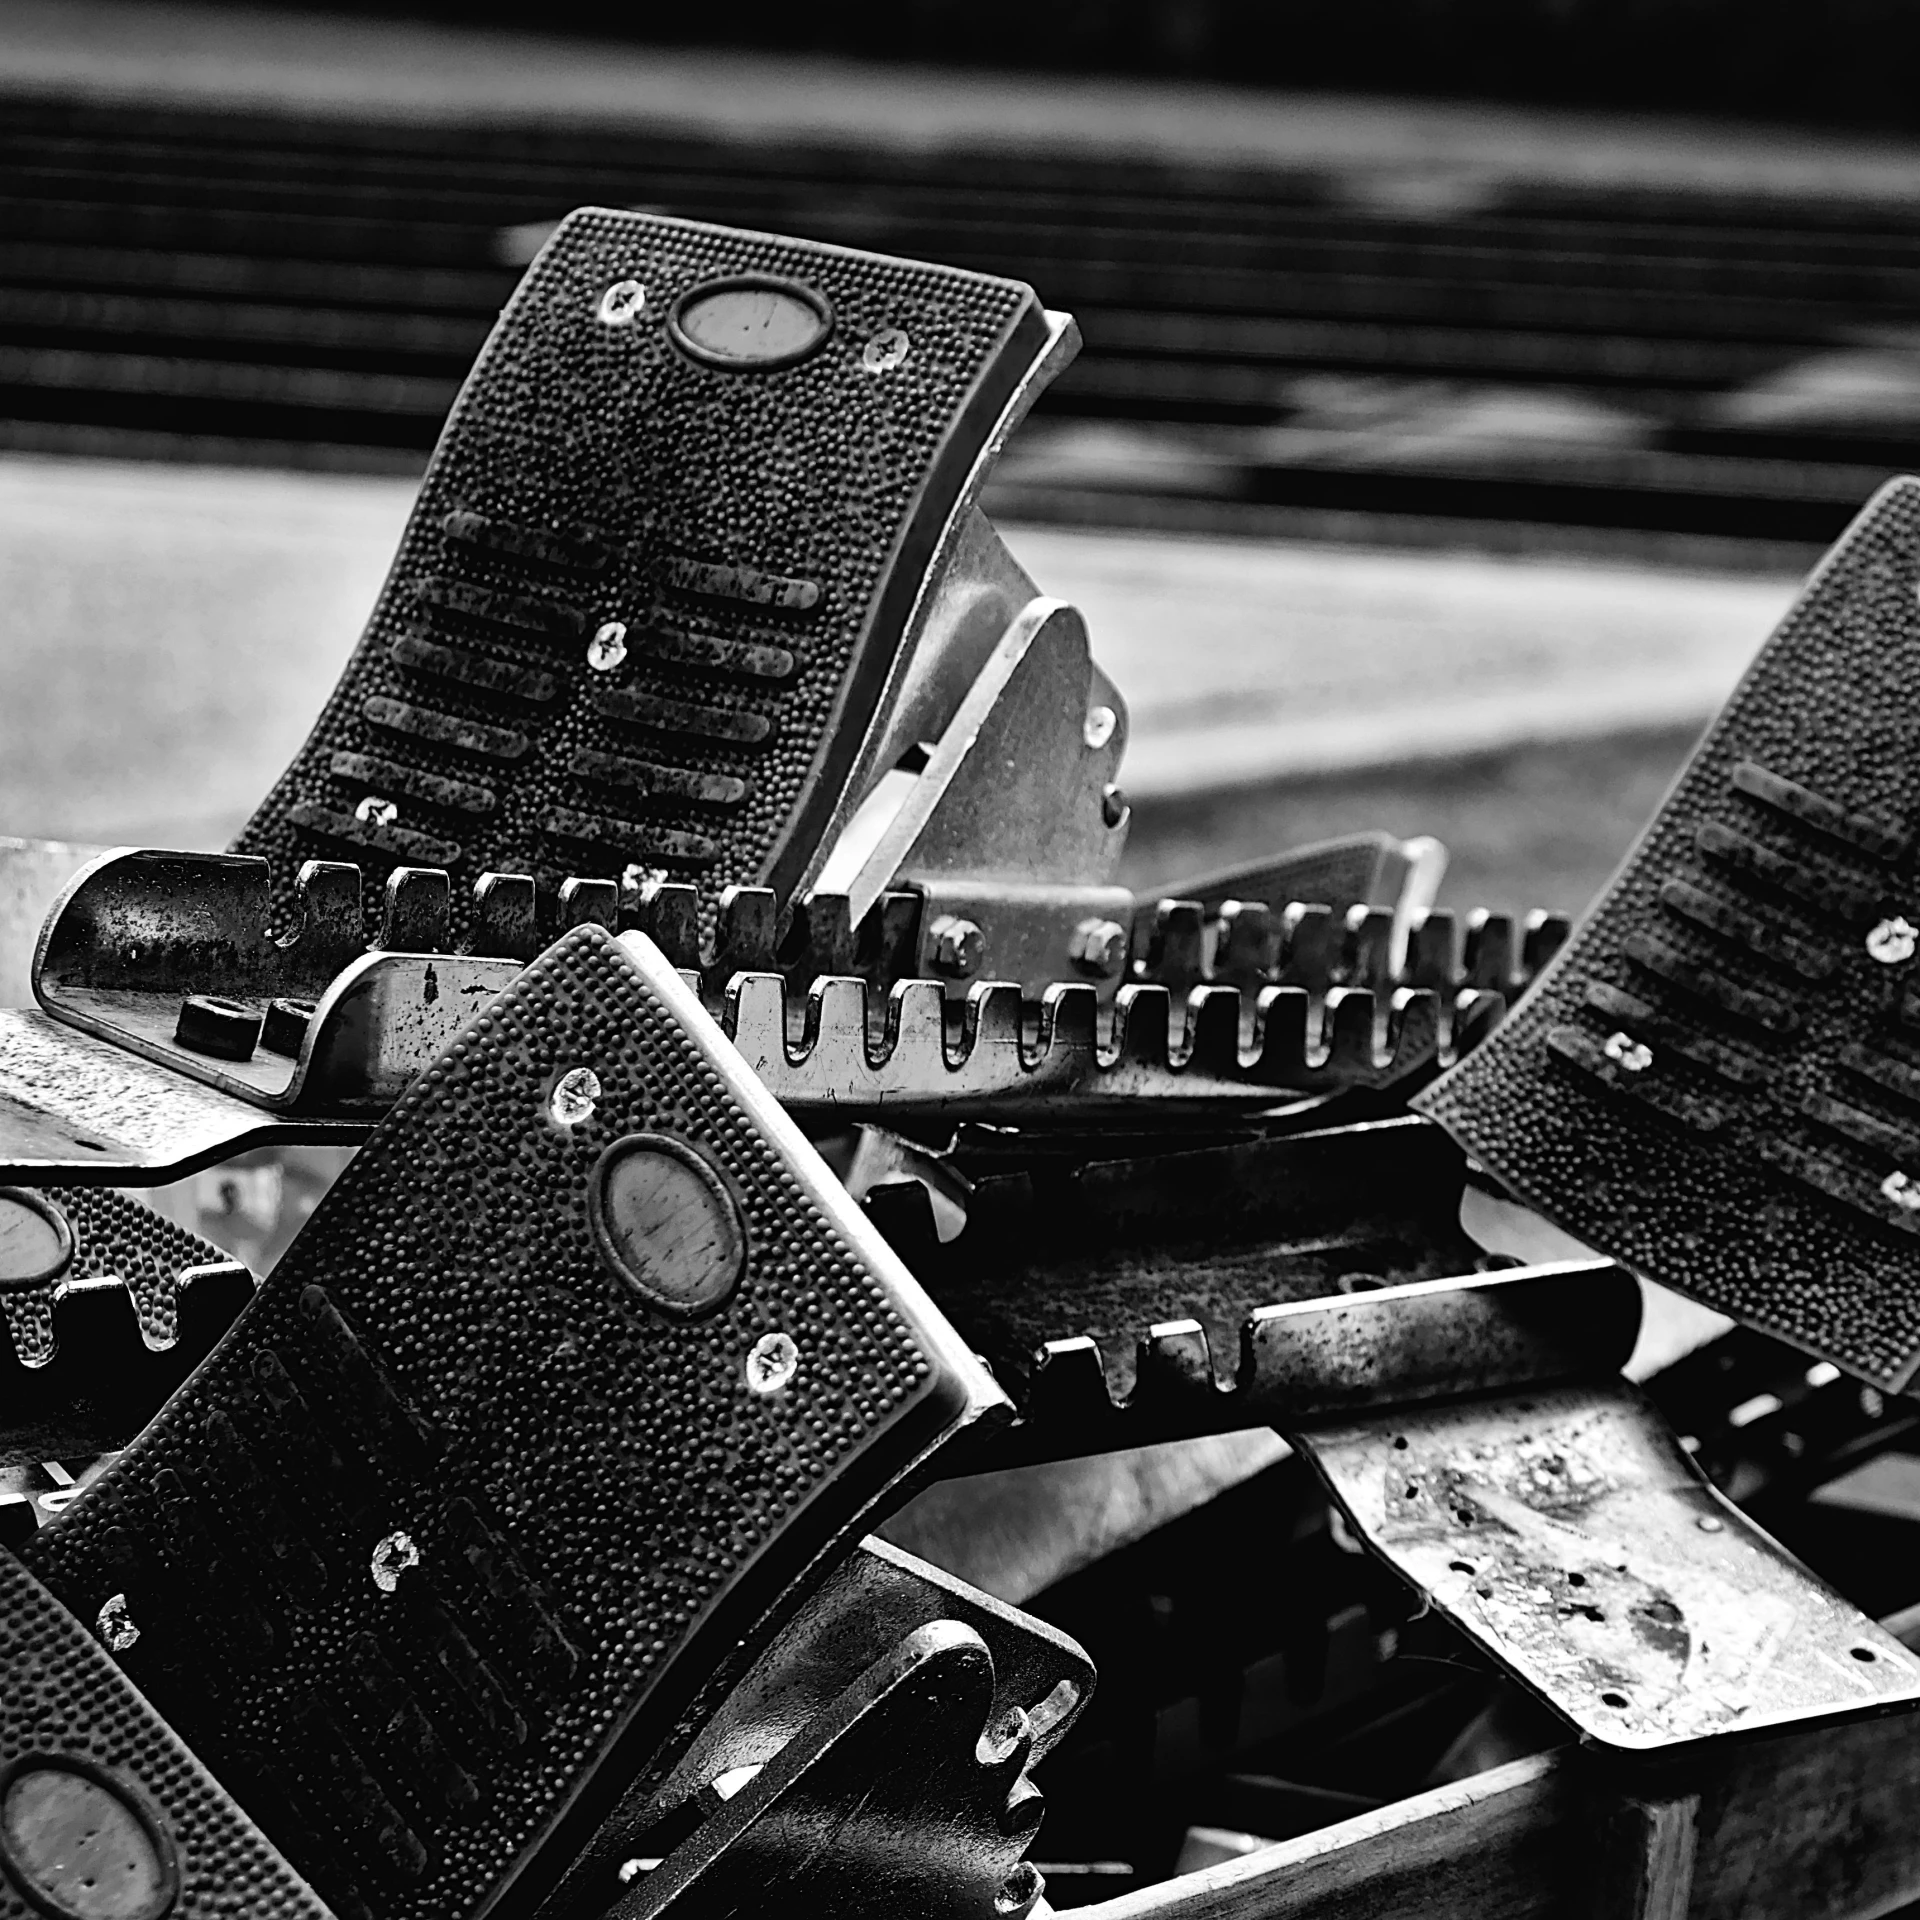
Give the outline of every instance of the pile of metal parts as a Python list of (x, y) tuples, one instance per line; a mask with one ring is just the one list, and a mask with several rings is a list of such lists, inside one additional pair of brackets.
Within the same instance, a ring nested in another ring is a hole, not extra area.
[[(1075, 336), (1017, 283), (662, 218), (588, 210), (565, 223), (528, 273), (454, 410), (379, 607), (315, 733), (230, 854), (11, 848), (1, 929), (46, 909), (0, 1057), (0, 1915), (619, 1916), (809, 1912), (983, 1920), (1097, 1902), (1109, 1918), (1343, 1913), (1878, 1914), (1920, 1897), (1913, 1461), (1920, 1071), (1915, 484), (1889, 488), (1827, 562), (1591, 919), (1436, 911), (1442, 850), (1367, 832), (1139, 899), (1118, 884), (1127, 716), (1073, 609), (1038, 592), (974, 504), (998, 451)], [(131, 1194), (249, 1154), (301, 1152), (355, 1150), (262, 1280)], [(1740, 1322), (1635, 1387), (1645, 1278)]]

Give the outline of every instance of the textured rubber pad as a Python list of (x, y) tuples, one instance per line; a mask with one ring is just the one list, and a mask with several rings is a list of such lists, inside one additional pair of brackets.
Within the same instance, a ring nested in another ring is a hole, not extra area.
[(564, 875), (620, 876), (629, 865), (704, 884), (766, 883), (785, 901), (822, 834), (874, 712), (940, 535), (999, 416), (1049, 342), (1043, 310), (1025, 285), (972, 273), (655, 216), (586, 208), (564, 221), (508, 305), (452, 412), (371, 623), (310, 738), (235, 845), (269, 858), (283, 890), (307, 857), (353, 858), (377, 885), (395, 864), (450, 868), (459, 900), (484, 870), (535, 875), (548, 899)]
[(1887, 485), (1824, 561), (1713, 727), (1600, 902), (1494, 1038), (1415, 1100), (1519, 1195), (1578, 1236), (1641, 1272), (1883, 1386), (1905, 1385), (1920, 1360), (1920, 895), (1914, 828), (1920, 824), (1920, 481)]
[[(0, 1917), (10, 1920), (198, 1920), (245, 1915), (250, 1920), (329, 1920), (319, 1899), (145, 1701), (83, 1625), (61, 1608), (12, 1556), (0, 1551)], [(121, 1631), (109, 1613), (103, 1632)]]
[(121, 1654), (126, 1670), (337, 1909), (392, 1920), (448, 1920), (489, 1910), (511, 1885), (515, 1912), (530, 1908), (614, 1798), (652, 1763), (693, 1691), (803, 1595), (906, 1473), (957, 1426), (1006, 1403), (656, 950), (583, 927), (538, 959), (408, 1091), (324, 1201), (226, 1339), (135, 1445), (26, 1550), (29, 1566), (77, 1616), (91, 1621), (115, 1596), (141, 1636)]

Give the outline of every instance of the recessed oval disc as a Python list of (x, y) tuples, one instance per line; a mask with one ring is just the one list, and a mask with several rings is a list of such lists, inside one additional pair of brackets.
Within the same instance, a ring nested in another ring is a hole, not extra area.
[(37, 1908), (62, 1920), (158, 1920), (173, 1906), (178, 1890), (178, 1870), (172, 1847), (119, 1784), (84, 1764), (51, 1757), (25, 1759), (12, 1770), (0, 1791), (0, 1855), (9, 1875)]
[(589, 1176), (589, 1217), (596, 1245), (604, 1263), (661, 1313), (691, 1319), (717, 1310), (731, 1297), (745, 1270), (748, 1243), (745, 1216), (726, 1178), (694, 1144), (662, 1133), (639, 1133), (617, 1140), (603, 1154)]
[(0, 1186), (0, 1292), (40, 1284), (58, 1277), (70, 1264), (74, 1251), (74, 1237), (67, 1219), (57, 1206), (33, 1191)]
[(669, 319), (670, 331), (679, 345), (695, 359), (725, 370), (771, 369), (794, 364), (822, 346), (833, 328), (833, 314), (820, 294), (798, 282), (766, 276), (744, 276), (709, 282), (689, 291), (676, 302)]

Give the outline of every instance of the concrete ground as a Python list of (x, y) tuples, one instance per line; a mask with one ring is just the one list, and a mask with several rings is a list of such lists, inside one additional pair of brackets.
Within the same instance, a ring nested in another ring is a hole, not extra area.
[[(1006, 536), (1043, 587), (1086, 608), (1097, 653), (1130, 702), (1134, 737), (1123, 778), (1144, 807), (1273, 781), (1700, 723), (1718, 705), (1795, 591), (1789, 579), (1638, 570), (1615, 565), (1254, 544), (1014, 526)], [(0, 457), (0, 834), (217, 848), (228, 840), (301, 740), (374, 601), (414, 493), (407, 480)]]

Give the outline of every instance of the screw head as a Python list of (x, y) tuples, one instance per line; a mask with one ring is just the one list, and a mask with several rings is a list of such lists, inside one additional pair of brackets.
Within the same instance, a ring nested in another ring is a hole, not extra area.
[(141, 1638), (141, 1630), (132, 1617), (125, 1594), (116, 1592), (104, 1602), (97, 1615), (95, 1624), (97, 1636), (110, 1651), (120, 1652), (131, 1648)]
[(970, 977), (978, 971), (984, 955), (984, 935), (979, 926), (970, 919), (956, 915), (940, 915), (930, 928), (930, 962), (935, 971), (945, 977), (957, 979)]
[(1867, 935), (1865, 943), (1868, 954), (1880, 964), (1897, 964), (1910, 959), (1920, 945), (1920, 931), (1903, 917), (1897, 916), (1879, 921)]
[(759, 1395), (771, 1395), (784, 1389), (795, 1378), (800, 1362), (799, 1349), (791, 1337), (783, 1331), (763, 1335), (749, 1351), (745, 1363), (745, 1382), (750, 1391)]
[(555, 1124), (567, 1128), (579, 1126), (592, 1117), (602, 1094), (602, 1084), (592, 1068), (576, 1067), (565, 1072), (554, 1085), (548, 1101), (548, 1112)]
[(611, 672), (623, 663), (627, 656), (627, 626), (621, 621), (608, 621), (598, 628), (589, 643), (586, 656), (589, 666), (596, 672)]
[(1617, 1031), (1609, 1035), (1603, 1046), (1604, 1054), (1629, 1073), (1641, 1073), (1651, 1066), (1654, 1056), (1650, 1047), (1623, 1032)]
[(1084, 745), (1090, 750), (1102, 749), (1111, 739), (1117, 726), (1117, 716), (1113, 708), (1104, 704), (1097, 704), (1088, 711), (1083, 728)]
[(372, 1551), (370, 1562), (370, 1574), (375, 1587), (383, 1593), (392, 1593), (397, 1590), (401, 1576), (420, 1564), (421, 1554), (414, 1540), (406, 1532), (397, 1530), (378, 1541)]
[(646, 289), (642, 283), (633, 279), (625, 279), (612, 284), (603, 293), (598, 304), (597, 317), (601, 324), (611, 327), (629, 326), (643, 315), (646, 304)]
[(1115, 921), (1099, 918), (1087, 918), (1078, 923), (1069, 943), (1069, 959), (1079, 971), (1095, 978), (1106, 978), (1118, 971), (1126, 956), (1128, 936), (1126, 929)]
[(908, 359), (911, 346), (910, 338), (905, 331), (897, 327), (886, 327), (877, 331), (864, 343), (860, 357), (861, 368), (867, 373), (877, 375), (895, 370)]

